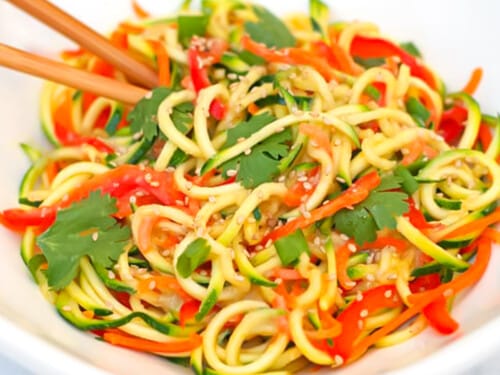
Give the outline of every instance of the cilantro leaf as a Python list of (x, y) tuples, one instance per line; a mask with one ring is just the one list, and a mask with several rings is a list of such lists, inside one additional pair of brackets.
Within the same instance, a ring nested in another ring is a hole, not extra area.
[(189, 45), (190, 41), (193, 36), (205, 36), (207, 27), (208, 26), (209, 16), (205, 14), (199, 15), (178, 15), (178, 36), (179, 42), (185, 46)]
[(403, 214), (407, 212), (409, 207), (406, 201), (408, 197), (407, 193), (391, 191), (401, 188), (404, 181), (402, 178), (392, 175), (383, 176), (379, 186), (370, 193), (367, 199), (355, 206), (353, 210), (344, 209), (338, 212), (333, 218), (336, 230), (347, 235), (355, 240), (357, 244), (361, 245), (367, 242), (371, 242), (375, 240), (377, 235), (377, 231), (385, 228), (394, 229), (396, 225), (395, 217)]
[(145, 97), (141, 99), (127, 116), (127, 120), (130, 124), (131, 130), (135, 133), (142, 131), (146, 140), (151, 140), (155, 138), (158, 133), (158, 123), (157, 114), (158, 108), (162, 101), (172, 93), (172, 90), (166, 87), (159, 87), (152, 90), (150, 97)]
[(47, 259), (48, 263), (47, 275), (49, 286), (57, 290), (61, 289), (68, 285), (77, 274), (80, 259), (85, 256), (89, 256), (93, 262), (105, 268), (111, 267), (123, 251), (124, 247), (130, 238), (130, 229), (119, 224), (111, 215), (117, 211), (116, 200), (108, 194), (102, 196), (100, 191), (90, 193), (87, 198), (73, 204), (69, 207), (58, 212), (55, 221), (52, 226), (39, 236), (36, 241)]
[(277, 17), (265, 8), (261, 6), (255, 5), (252, 8), (258, 19), (258, 22), (246, 22), (244, 26), (246, 32), (250, 35), (251, 39), (259, 43), (263, 43), (268, 47), (278, 47), (276, 48), (293, 47), (297, 43), (294, 37), (283, 22)]
[(179, 257), (177, 261), (176, 268), (178, 273), (184, 278), (189, 277), (199, 266), (205, 262), (210, 252), (210, 247), (208, 243), (205, 239), (199, 238), (189, 244), (183, 253)]
[(296, 231), (284, 237), (282, 237), (275, 241), (274, 244), (282, 264), (286, 266), (294, 264), (297, 262), (301, 254), (305, 252), (309, 254), (310, 250), (307, 242), (302, 230), (298, 229)]
[[(273, 135), (267, 138), (252, 148), (250, 154), (242, 154), (232, 159), (221, 165), (224, 175), (227, 175), (227, 171), (233, 169), (238, 170), (236, 180), (240, 182), (247, 188), (253, 188), (265, 182), (271, 181), (279, 172), (279, 168), (280, 160), (288, 154), (290, 148), (287, 144), (292, 138), (292, 134), (289, 127), (281, 132)], [(235, 144), (239, 138), (248, 136), (264, 127), (276, 118), (267, 113), (252, 117), (249, 121), (243, 122), (228, 131), (225, 147), (229, 147)]]
[[(158, 109), (163, 100), (167, 98), (174, 90), (166, 87), (159, 87), (152, 90), (151, 97), (141, 99), (129, 114), (127, 118), (130, 124), (130, 127), (133, 133), (143, 132), (145, 138), (149, 141), (153, 140), (158, 134), (158, 122), (157, 115)], [(193, 103), (183, 103), (173, 108), (171, 116), (172, 120), (177, 129), (185, 135), (189, 129), (188, 125), (193, 121), (192, 116), (194, 109)]]
[(263, 113), (252, 117), (247, 121), (241, 122), (234, 127), (229, 129), (227, 132), (227, 136), (226, 141), (223, 147), (225, 148), (230, 147), (236, 144), (240, 138), (246, 138), (264, 127), (277, 119), (268, 112)]

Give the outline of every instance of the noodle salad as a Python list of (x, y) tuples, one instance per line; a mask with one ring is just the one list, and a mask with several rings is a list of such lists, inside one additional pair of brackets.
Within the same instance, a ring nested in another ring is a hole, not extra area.
[[(53, 83), (44, 83), (40, 107), (43, 132), (55, 148), (45, 152), (26, 144), (21, 145), (32, 164), (21, 182), (18, 207), (0, 212), (1, 224), (22, 234), (21, 256), (44, 295), (67, 322), (113, 345), (163, 356), (193, 369), (196, 374), (291, 374), (313, 366), (337, 367), (350, 364), (372, 347), (384, 347), (404, 342), (429, 327), (443, 334), (455, 333), (459, 325), (450, 312), (455, 295), (479, 282), (488, 265), (493, 243), (500, 241), (500, 234), (493, 226), (500, 221), (500, 166), (500, 118), (482, 113), (473, 95), (483, 72), (477, 68), (462, 91), (449, 94), (439, 76), (426, 64), (413, 42), (398, 43), (387, 37), (372, 23), (331, 21), (328, 5), (319, 0), (310, 0), (310, 14), (291, 15), (281, 20), (262, 6), (235, 0), (202, 0), (202, 10), (191, 9), (186, 0), (176, 16), (155, 18), (134, 2), (135, 20), (121, 22), (109, 36), (111, 42), (157, 70), (159, 84), (132, 108), (115, 101)], [(125, 82), (125, 75), (83, 49), (63, 51), (65, 63)]]

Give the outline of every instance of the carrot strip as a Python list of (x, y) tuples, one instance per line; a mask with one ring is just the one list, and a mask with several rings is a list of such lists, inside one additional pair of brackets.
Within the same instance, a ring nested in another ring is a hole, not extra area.
[(408, 151), (408, 152), (403, 158), (401, 161), (402, 165), (406, 166), (414, 162), (419, 158), (423, 151), (423, 143), (421, 139), (417, 138), (416, 140), (405, 147)]
[(483, 150), (487, 150), (491, 143), (493, 138), (493, 136), (487, 124), (482, 123), (480, 126), (478, 134), (478, 139), (480, 142)]
[(476, 283), (480, 280), (488, 265), (491, 255), (491, 243), (487, 240), (477, 240), (478, 248), (476, 260), (468, 270), (458, 276), (453, 280), (427, 292), (409, 295), (409, 300), (412, 305), (406, 310), (377, 331), (363, 339), (354, 347), (349, 358), (350, 361), (360, 357), (365, 351), (379, 340), (402, 325), (414, 316), (421, 312), (426, 306), (440, 298), (445, 294), (455, 294), (467, 287)]
[(493, 242), (498, 243), (500, 244), (500, 231), (497, 230), (489, 227), (485, 229), (482, 234), (483, 236), (489, 239)]
[(301, 123), (299, 126), (299, 132), (309, 137), (316, 145), (318, 147), (322, 149), (327, 152), (330, 157), (332, 156), (332, 148), (330, 145), (329, 133), (317, 125), (310, 123)]
[(319, 220), (333, 215), (341, 209), (355, 205), (366, 199), (371, 191), (380, 184), (380, 177), (376, 171), (374, 171), (358, 179), (353, 185), (343, 192), (337, 197), (322, 206), (315, 209), (306, 216), (299, 217), (272, 231), (264, 237), (261, 243), (265, 244), (269, 241), (273, 241), (295, 231), (295, 230), (305, 228)]
[(150, 13), (143, 8), (137, 1), (138, 0), (132, 0), (132, 6), (134, 13), (137, 17), (141, 19), (148, 18), (150, 17)]
[(375, 241), (363, 244), (362, 249), (381, 249), (387, 246), (394, 247), (398, 252), (402, 252), (407, 248), (408, 244), (405, 240), (391, 237), (378, 237)]
[(345, 290), (349, 290), (353, 288), (356, 284), (347, 274), (347, 267), (348, 261), (352, 253), (349, 248), (353, 243), (352, 241), (348, 241), (336, 250), (336, 259), (337, 275), (338, 281), (341, 287)]
[(447, 234), (444, 238), (447, 239), (452, 238), (458, 236), (464, 236), (470, 233), (475, 232), (481, 232), (487, 228), (490, 225), (500, 222), (500, 207), (494, 211), (490, 214), (482, 218), (466, 224), (454, 230)]
[(109, 332), (105, 332), (103, 336), (104, 340), (114, 345), (145, 352), (164, 353), (182, 353), (191, 351), (201, 345), (202, 341), (201, 336), (195, 334), (187, 339), (177, 340), (170, 342), (157, 342), (140, 338), (134, 337), (120, 333)]
[(258, 112), (260, 108), (254, 103), (250, 103), (247, 108), (248, 112), (252, 115), (254, 115)]
[(477, 89), (481, 81), (483, 74), (483, 69), (479, 67), (473, 70), (469, 79), (469, 80), (465, 86), (462, 90), (464, 92), (470, 95), (473, 95)]
[(160, 86), (169, 86), (171, 81), (170, 72), (170, 60), (168, 55), (166, 49), (162, 43), (158, 41), (150, 41), (156, 55), (157, 60), (159, 83)]

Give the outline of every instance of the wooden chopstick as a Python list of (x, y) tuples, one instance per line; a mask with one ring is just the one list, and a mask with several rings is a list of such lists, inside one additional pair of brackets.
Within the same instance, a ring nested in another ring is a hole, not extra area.
[(11, 3), (24, 11), (77, 43), (86, 50), (96, 55), (114, 66), (121, 71), (134, 83), (150, 88), (158, 86), (158, 79), (157, 75), (151, 68), (136, 60), (124, 51), (116, 47), (101, 35), (84, 24), (49, 2), (45, 0), (7, 0)]
[(0, 65), (56, 82), (72, 87), (86, 91), (131, 105), (135, 105), (139, 100), (147, 94), (147, 90), (134, 85), (98, 75), (69, 66), (65, 64), (19, 50), (0, 43)]

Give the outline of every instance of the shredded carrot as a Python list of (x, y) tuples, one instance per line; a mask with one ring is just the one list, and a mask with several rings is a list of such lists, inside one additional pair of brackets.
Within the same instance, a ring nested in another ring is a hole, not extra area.
[(482, 218), (466, 224), (454, 230), (447, 234), (444, 238), (447, 239), (452, 238), (458, 236), (464, 236), (470, 233), (475, 232), (481, 232), (485, 230), (489, 226), (496, 223), (500, 222), (500, 206), (496, 209), (490, 214)]
[(137, 289), (139, 293), (142, 293), (154, 290), (157, 290), (163, 293), (175, 293), (179, 295), (183, 300), (190, 300), (193, 298), (187, 294), (182, 288), (174, 276), (164, 275), (155, 275), (149, 278), (139, 280)]
[(62, 51), (61, 56), (62, 59), (67, 59), (79, 57), (85, 54), (85, 50), (81, 49), (83, 48), (77, 48), (79, 49), (67, 50)]
[(85, 317), (89, 319), (93, 319), (95, 314), (94, 313), (92, 310), (84, 310), (82, 313)]
[(143, 8), (138, 2), (137, 0), (132, 0), (132, 6), (134, 13), (137, 17), (141, 19), (148, 18), (150, 17), (150, 13)]
[(48, 181), (50, 184), (54, 179), (58, 173), (60, 169), (57, 161), (53, 161), (48, 163), (45, 169), (45, 173)]
[(405, 240), (392, 237), (384, 236), (380, 236), (375, 241), (363, 244), (362, 249), (381, 249), (387, 246), (394, 247), (398, 252), (402, 252), (408, 247), (408, 243)]
[(123, 31), (119, 29), (114, 31), (111, 35), (110, 40), (113, 45), (119, 48), (124, 49), (128, 49), (128, 38), (127, 34)]
[(170, 60), (165, 47), (162, 42), (150, 40), (149, 42), (153, 48), (156, 55), (157, 60), (159, 83), (160, 86), (169, 86), (171, 78), (170, 77)]
[(247, 109), (248, 111), (251, 115), (255, 115), (259, 110), (260, 108), (253, 102), (249, 104)]
[(491, 143), (493, 138), (492, 134), (488, 125), (482, 123), (480, 126), (478, 135), (478, 139), (481, 144), (483, 150), (487, 150)]
[(119, 30), (120, 30), (128, 34), (139, 34), (143, 32), (144, 31), (144, 27), (139, 25), (135, 25), (125, 22), (123, 22), (118, 25)]
[(416, 161), (420, 156), (422, 154), (424, 145), (422, 139), (418, 138), (406, 146), (408, 153), (404, 155), (403, 159), (401, 160), (401, 164), (405, 166), (406, 166)]
[(281, 267), (277, 267), (272, 271), (273, 275), (276, 279), (287, 280), (301, 280), (305, 278), (295, 269), (285, 268)]
[(453, 280), (447, 283), (442, 284), (438, 287), (432, 290), (421, 293), (413, 294), (408, 297), (412, 305), (402, 313), (381, 328), (359, 342), (354, 348), (350, 360), (358, 358), (372, 345), (385, 336), (422, 311), (426, 306), (440, 298), (445, 294), (456, 294), (465, 288), (477, 283), (481, 278), (488, 266), (491, 255), (491, 243), (485, 239), (480, 239), (477, 243), (478, 247), (477, 256), (475, 261), (468, 270), (458, 276)]
[(137, 239), (137, 245), (142, 254), (146, 254), (153, 249), (151, 239), (153, 230), (159, 219), (159, 217), (154, 215), (146, 215), (143, 219), (138, 230)]
[(337, 275), (338, 281), (341, 287), (345, 290), (349, 290), (353, 288), (356, 284), (353, 280), (351, 280), (347, 273), (347, 267), (348, 261), (352, 253), (349, 248), (354, 245), (352, 241), (347, 241), (344, 245), (340, 246), (336, 251), (336, 259)]
[(135, 337), (123, 333), (105, 332), (103, 336), (104, 340), (114, 345), (145, 352), (162, 353), (180, 353), (189, 352), (201, 345), (202, 341), (201, 336), (194, 334), (188, 338), (175, 340), (168, 342), (158, 342)]
[(464, 92), (470, 95), (473, 95), (477, 89), (481, 81), (483, 74), (483, 69), (479, 67), (472, 71), (471, 75), (468, 82), (462, 90)]
[(300, 132), (310, 138), (311, 141), (318, 147), (324, 150), (331, 158), (332, 154), (332, 148), (330, 142), (329, 133), (316, 124), (308, 123), (301, 123), (299, 126), (299, 132)]

